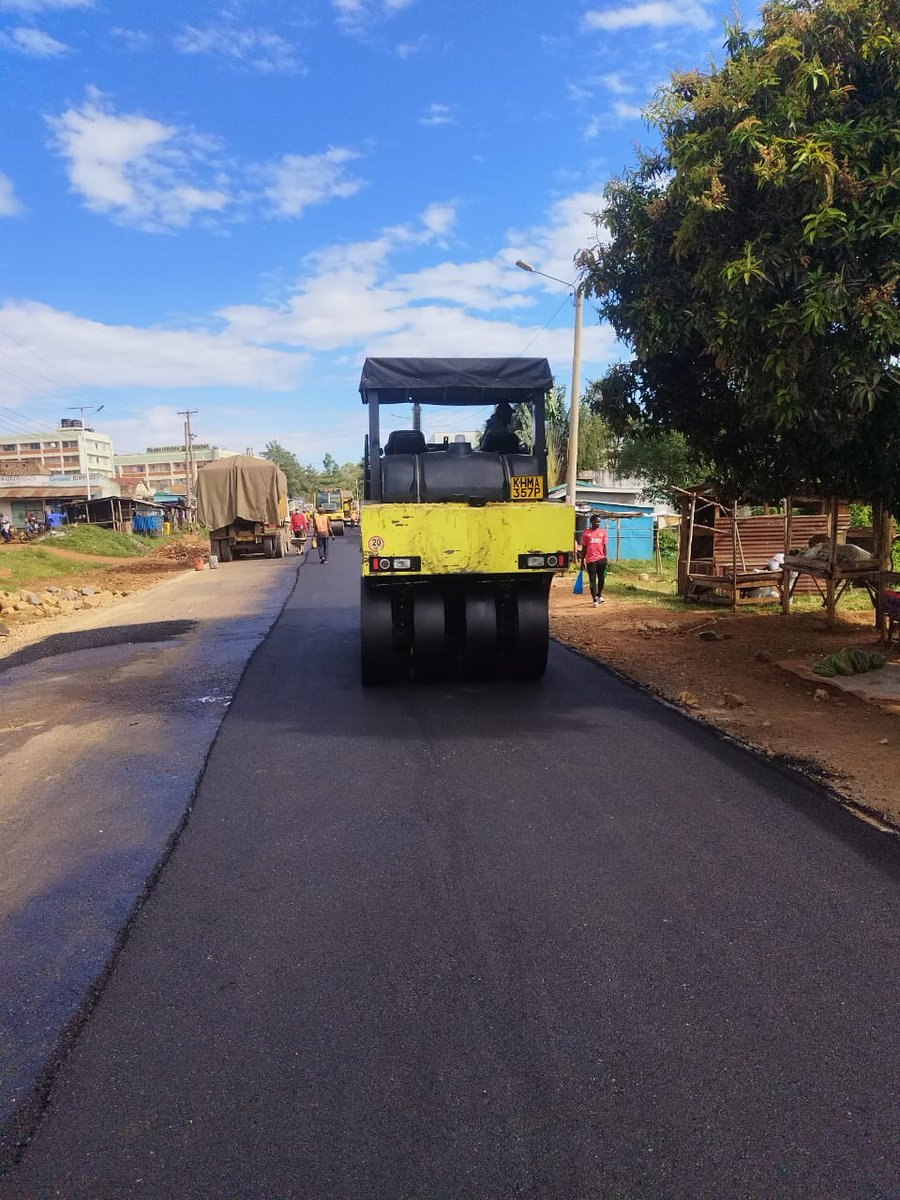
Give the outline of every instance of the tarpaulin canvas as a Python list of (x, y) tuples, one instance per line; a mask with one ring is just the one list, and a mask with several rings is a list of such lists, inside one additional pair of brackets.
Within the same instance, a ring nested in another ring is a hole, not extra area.
[(284, 471), (268, 460), (242, 455), (235, 455), (208, 463), (199, 470), (197, 483), (198, 518), (208, 529), (221, 529), (239, 519), (275, 525), (281, 524), (287, 518), (288, 485)]
[(495, 403), (504, 398), (511, 402), (524, 401), (535, 394), (547, 393), (553, 386), (552, 373), (546, 358), (367, 358), (364, 364), (359, 388), (364, 404), (376, 393), (379, 403), (417, 402), (431, 404), (467, 405)]

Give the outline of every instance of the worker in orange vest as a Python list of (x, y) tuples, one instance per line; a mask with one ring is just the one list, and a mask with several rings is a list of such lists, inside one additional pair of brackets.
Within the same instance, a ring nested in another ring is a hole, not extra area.
[(330, 515), (316, 510), (314, 517), (314, 529), (318, 548), (320, 565), (327, 562), (329, 540), (334, 537)]

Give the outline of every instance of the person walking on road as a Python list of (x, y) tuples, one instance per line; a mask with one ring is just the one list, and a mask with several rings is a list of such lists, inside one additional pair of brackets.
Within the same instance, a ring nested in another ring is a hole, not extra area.
[(316, 510), (314, 517), (314, 529), (317, 542), (320, 564), (324, 564), (328, 558), (328, 544), (333, 535), (331, 520), (329, 514)]
[(296, 551), (299, 556), (302, 552), (302, 548), (303, 542), (307, 535), (308, 529), (308, 523), (306, 515), (302, 510), (295, 510), (290, 516), (291, 538), (296, 547)]
[(595, 607), (605, 602), (603, 595), (608, 559), (608, 532), (600, 527), (600, 515), (595, 513), (591, 515), (588, 528), (584, 530), (581, 541), (580, 566), (587, 569), (593, 606)]

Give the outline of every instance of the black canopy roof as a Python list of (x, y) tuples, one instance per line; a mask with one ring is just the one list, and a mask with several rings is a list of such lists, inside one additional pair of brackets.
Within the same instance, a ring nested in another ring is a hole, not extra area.
[(497, 403), (505, 399), (515, 403), (549, 391), (554, 384), (548, 361), (543, 358), (520, 358), (367, 358), (364, 364), (359, 389), (363, 403), (369, 403), (370, 393), (377, 392), (377, 402), (384, 404), (410, 402), (459, 406)]

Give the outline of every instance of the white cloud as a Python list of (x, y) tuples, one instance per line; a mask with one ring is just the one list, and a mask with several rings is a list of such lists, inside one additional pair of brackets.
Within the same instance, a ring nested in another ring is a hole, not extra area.
[[(305, 258), (299, 278), (277, 303), (231, 305), (191, 330), (109, 325), (31, 301), (0, 306), (0, 334), (13, 355), (21, 352), (23, 369), (32, 361), (53, 364), (56, 376), (80, 387), (87, 403), (107, 403), (105, 423), (121, 451), (178, 439), (172, 409), (185, 406), (181, 392), (168, 399), (163, 389), (216, 388), (216, 398), (203, 415), (203, 438), (236, 450), (277, 437), (307, 459), (328, 451), (348, 458), (355, 454), (365, 421), (361, 406), (351, 400), (364, 354), (492, 356), (527, 354), (545, 356), (568, 384), (572, 349), (572, 311), (564, 286), (518, 270), (513, 263), (520, 257), (567, 282), (575, 278), (572, 256), (592, 241), (593, 224), (585, 214), (600, 207), (603, 198), (595, 190), (558, 198), (540, 226), (509, 234), (492, 257), (452, 261), (444, 248), (434, 255), (456, 220), (454, 206), (446, 201), (431, 203), (417, 219), (385, 229), (369, 241), (325, 246)], [(616, 353), (611, 328), (597, 325), (589, 306), (585, 314), (583, 357), (586, 376), (596, 375)], [(31, 385), (13, 383), (7, 404), (27, 401), (31, 420), (44, 406), (51, 421), (69, 395), (60, 387), (58, 399), (46, 400), (47, 384), (35, 378)], [(286, 394), (281, 416), (275, 399), (240, 410), (236, 398), (229, 407), (227, 388)], [(139, 418), (131, 415), (148, 388), (152, 403)], [(412, 253), (425, 263), (420, 269), (405, 269)], [(90, 390), (116, 388), (114, 405), (107, 394)]]
[(19, 27), (6, 32), (0, 31), (0, 48), (37, 58), (57, 58), (69, 52), (69, 47), (41, 30), (28, 27)]
[(94, 7), (95, 0), (0, 0), (0, 11), (15, 11), (29, 13), (34, 13), (53, 10), (76, 9), (90, 8)]
[(112, 35), (123, 43), (130, 51), (139, 51), (148, 48), (153, 42), (152, 36), (143, 30), (123, 27), (114, 27), (109, 31)]
[(0, 218), (16, 216), (23, 212), (23, 207), (15, 195), (13, 184), (9, 177), (0, 172)]
[(412, 4), (414, 0), (332, 0), (332, 5), (337, 15), (338, 25), (347, 32), (357, 33), (372, 24), (392, 17)]
[[(33, 301), (0, 307), (0, 330), (22, 345), (21, 350), (4, 340), (7, 360), (21, 354), (23, 368), (33, 360), (53, 363), (57, 377), (84, 387), (182, 388), (187, 387), (247, 387), (280, 390), (294, 386), (307, 362), (307, 357), (240, 341), (229, 332), (171, 330), (104, 324)], [(49, 386), (43, 378), (29, 385), (9, 377), (4, 387), (20, 389), (20, 398), (25, 398), (30, 390), (45, 392)], [(23, 372), (23, 380), (32, 374)]]
[(442, 204), (435, 203), (428, 206), (422, 216), (422, 221), (425, 227), (437, 236), (441, 236), (449, 232), (456, 220), (456, 210), (454, 205), (446, 203)]
[(395, 52), (398, 57), (404, 60), (411, 58), (422, 52), (428, 47), (429, 41), (427, 35), (423, 35), (411, 41), (407, 41), (398, 43), (395, 48)]
[(201, 28), (189, 26), (173, 41), (177, 50), (185, 55), (214, 55), (239, 66), (265, 74), (292, 74), (301, 70), (303, 65), (293, 44), (277, 34), (258, 28), (240, 28), (228, 23)]
[[(571, 194), (556, 201), (551, 207), (546, 224), (534, 228), (510, 233), (510, 245), (503, 253), (504, 260), (510, 262), (520, 259), (530, 263), (538, 270), (568, 282), (576, 277), (574, 262), (575, 254), (594, 242), (596, 229), (591, 215), (603, 209), (605, 203), (601, 190), (586, 190)], [(559, 286), (536, 276), (522, 275), (526, 282), (530, 279), (533, 286), (559, 293)]]
[(629, 28), (677, 26), (681, 25), (704, 31), (713, 25), (712, 19), (703, 4), (697, 0), (647, 0), (642, 3), (632, 4), (610, 9), (588, 11), (584, 17), (584, 27), (588, 30), (616, 31)]
[(118, 223), (153, 232), (186, 227), (205, 213), (219, 213), (229, 204), (229, 197), (217, 177), (213, 186), (199, 186), (195, 178), (199, 174), (218, 175), (215, 163), (210, 161), (210, 141), (140, 114), (116, 115), (97, 89), (90, 89), (83, 107), (69, 109), (58, 118), (48, 118), (56, 149), (67, 160), (70, 185), (92, 211), (109, 215)]
[(432, 103), (428, 107), (423, 115), (419, 117), (419, 123), (426, 126), (434, 126), (451, 125), (456, 124), (456, 119), (450, 106), (442, 104)]
[(360, 156), (348, 148), (332, 147), (323, 153), (307, 156), (292, 154), (285, 155), (278, 163), (266, 168), (264, 173), (273, 180), (264, 193), (272, 202), (279, 215), (295, 217), (301, 215), (306, 208), (332, 199), (349, 197), (365, 186), (365, 181), (346, 175), (346, 165)]
[(616, 95), (626, 95), (632, 93), (636, 90), (634, 84), (625, 78), (621, 72), (611, 72), (600, 77), (600, 81), (607, 90)]
[[(493, 258), (465, 262), (442, 261), (415, 271), (395, 272), (390, 261), (411, 248), (437, 244), (450, 219), (451, 205), (432, 205), (415, 223), (386, 229), (372, 241), (326, 247), (307, 257), (302, 279), (280, 304), (230, 306), (217, 314), (237, 341), (290, 346), (317, 354), (335, 351), (358, 354), (517, 355), (534, 338), (530, 353), (548, 355), (561, 368), (571, 357), (571, 324), (560, 314), (561, 328), (542, 329), (547, 301), (541, 301), (542, 318), (530, 326), (493, 315), (535, 306), (537, 293), (546, 291), (552, 302), (565, 300), (565, 286), (517, 270), (514, 260), (525, 257), (538, 269), (566, 281), (575, 280), (574, 255), (593, 241), (594, 225), (587, 214), (602, 207), (600, 192), (582, 192), (556, 201), (545, 225), (512, 235)], [(614, 336), (608, 328), (585, 329), (585, 360), (605, 364), (612, 352)], [(435, 223), (435, 211), (446, 214)]]
[(613, 103), (613, 111), (617, 117), (624, 120), (640, 119), (643, 115), (643, 110), (641, 106), (632, 104), (618, 100)]

